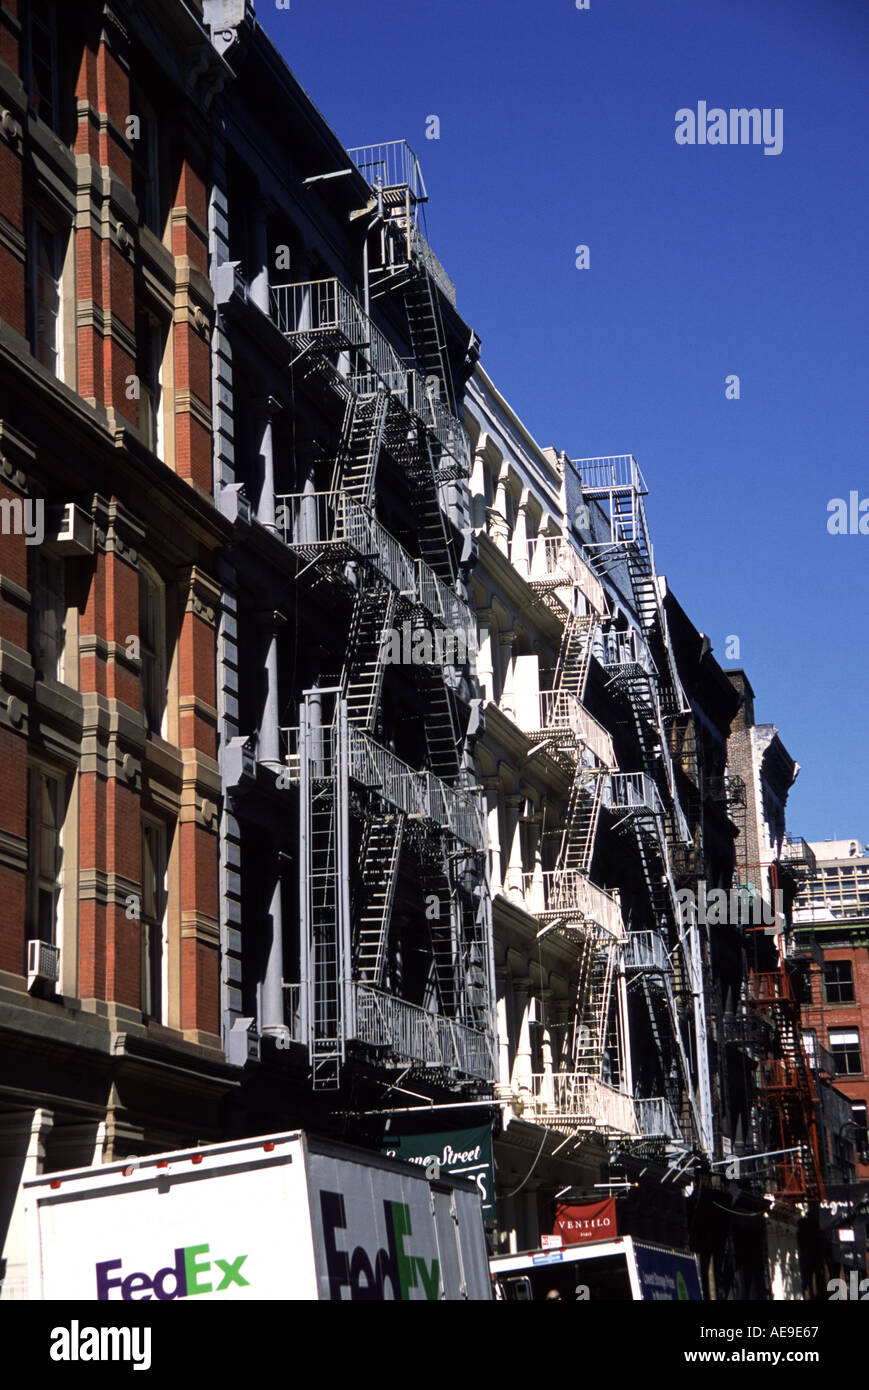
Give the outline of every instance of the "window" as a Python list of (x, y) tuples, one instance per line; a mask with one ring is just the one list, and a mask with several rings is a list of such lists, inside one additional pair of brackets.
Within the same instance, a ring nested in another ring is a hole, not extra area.
[(54, 0), (29, 0), (24, 12), (23, 38), (24, 46), (23, 77), (31, 107), (38, 117), (56, 131), (60, 114), (59, 97), (57, 43), (57, 25)]
[(40, 767), (31, 767), (29, 774), (28, 797), (28, 861), (27, 906), (29, 935), (50, 944), (57, 944), (60, 910), (62, 849), (61, 836), (65, 804), (65, 778)]
[(851, 1003), (855, 1001), (853, 978), (852, 962), (848, 960), (825, 962), (823, 969), (825, 998), (827, 1004)]
[(138, 427), (144, 442), (153, 452), (162, 457), (164, 444), (162, 375), (164, 336), (156, 319), (146, 312), (139, 312), (136, 317), (136, 373), (139, 382)]
[(869, 1116), (866, 1103), (852, 1103), (851, 1107), (853, 1120), (856, 1130), (855, 1140), (858, 1156), (862, 1162), (869, 1162)]
[(166, 654), (165, 589), (159, 577), (147, 566), (142, 564), (139, 575), (139, 641), (141, 665), (141, 684), (143, 711), (149, 731), (162, 735), (165, 723), (167, 670)]
[(132, 96), (131, 112), (138, 122), (137, 134), (132, 141), (132, 190), (138, 207), (140, 224), (145, 224), (157, 237), (162, 237), (164, 228), (163, 200), (162, 195), (160, 134), (158, 122), (153, 110), (134, 89)]
[(63, 680), (63, 659), (65, 643), (66, 593), (64, 560), (35, 545), (28, 550), (32, 632), (31, 639), (31, 655), (39, 674), (44, 678)]
[(164, 1022), (166, 945), (167, 877), (166, 826), (157, 822), (143, 821), (142, 832), (141, 992), (141, 1007), (144, 1015)]
[(33, 355), (55, 376), (61, 376), (59, 368), (62, 339), (62, 310), (61, 277), (63, 260), (60, 234), (30, 208), (26, 218), (27, 262), (27, 302), (28, 338)]
[(837, 1075), (847, 1075), (860, 1074), (862, 1070), (862, 1062), (858, 1030), (832, 1029), (829, 1034), (830, 1046), (835, 1062)]

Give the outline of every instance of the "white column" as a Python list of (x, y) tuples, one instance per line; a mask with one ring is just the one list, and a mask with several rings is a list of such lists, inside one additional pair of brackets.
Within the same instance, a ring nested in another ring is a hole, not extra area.
[(250, 228), (251, 272), (252, 276), (250, 290), (252, 302), (266, 313), (270, 312), (269, 291), (269, 254), (267, 228), (267, 206), (265, 200), (259, 200), (253, 204), (250, 213)]
[(43, 1173), (46, 1141), (55, 1121), (52, 1112), (41, 1108), (21, 1111), (5, 1118), (0, 1136), (0, 1182), (5, 1190), (17, 1192), (7, 1225), (0, 1224), (0, 1254), (6, 1263), (6, 1275), (0, 1291), (0, 1301), (27, 1299), (30, 1293), (28, 1286), (28, 1233), (25, 1219), (24, 1196), (21, 1185), (25, 1180), (39, 1177)]

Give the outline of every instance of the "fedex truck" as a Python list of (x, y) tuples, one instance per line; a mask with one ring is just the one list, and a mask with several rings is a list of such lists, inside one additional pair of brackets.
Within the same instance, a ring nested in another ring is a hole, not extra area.
[(51, 1300), (166, 1301), (194, 1298), (272, 1300), (489, 1300), (491, 1287), (479, 1190), (464, 1179), (432, 1177), (409, 1163), (293, 1132), (206, 1146), (47, 1175), (25, 1183), (30, 1298)]

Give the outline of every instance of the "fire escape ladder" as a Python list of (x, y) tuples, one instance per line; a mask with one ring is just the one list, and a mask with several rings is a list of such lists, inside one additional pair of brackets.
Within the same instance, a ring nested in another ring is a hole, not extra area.
[(583, 701), (598, 617), (595, 613), (583, 614), (570, 613), (565, 623), (556, 667), (553, 687), (556, 692), (569, 694)]
[(444, 327), (430, 273), (424, 265), (417, 263), (417, 270), (404, 285), (404, 305), (409, 329), (412, 354), (422, 374), (428, 379), (434, 376), (444, 391), (448, 407), (454, 411), (453, 394)]
[(421, 870), (421, 882), (430, 929), (433, 962), (441, 1010), (447, 1017), (454, 1017), (458, 1014), (459, 996), (456, 944), (455, 918), (456, 906), (449, 879), (448, 862), (433, 849), (422, 857)]
[(425, 704), (424, 732), (429, 770), (444, 782), (455, 782), (461, 770), (460, 736), (452, 694), (444, 680), (442, 667), (416, 665), (413, 670), (417, 685)]
[(376, 989), (382, 986), (389, 926), (396, 888), (406, 816), (400, 813), (372, 815), (367, 821), (361, 854), (362, 902), (360, 911), (355, 964), (358, 978)]
[(574, 778), (570, 790), (556, 867), (558, 875), (568, 875), (578, 872), (587, 876), (590, 871), (596, 833), (600, 812), (604, 774), (603, 770), (587, 768), (577, 761)]
[(442, 581), (453, 588), (456, 577), (444, 514), (439, 499), (435, 442), (428, 430), (419, 425), (416, 430), (416, 438), (411, 449), (411, 457), (406, 471), (412, 503), (418, 520), (418, 537), (421, 557)]
[(355, 600), (342, 683), (347, 702), (348, 716), (352, 724), (373, 732), (384, 676), (383, 647), (383, 634), (392, 624), (396, 603), (396, 592), (390, 587), (361, 588)]
[(332, 726), (316, 726), (309, 706), (302, 711), (299, 742), (301, 807), (300, 828), (300, 882), (308, 995), (305, 1010), (314, 1090), (338, 1089), (348, 1021), (349, 943), (348, 755), (346, 718), (341, 707)]
[(388, 392), (379, 388), (375, 393), (349, 397), (346, 407), (338, 458), (333, 476), (333, 491), (343, 491), (366, 509), (372, 504), (376, 471), (383, 443), (390, 400)]

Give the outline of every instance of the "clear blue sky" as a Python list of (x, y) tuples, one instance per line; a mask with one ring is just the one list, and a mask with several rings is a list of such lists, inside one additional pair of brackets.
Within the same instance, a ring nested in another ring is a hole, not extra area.
[[(571, 0), (292, 0), (289, 12), (257, 0), (256, 15), (345, 145), (406, 137), (419, 154), (430, 196), (428, 222), (432, 243), (458, 288), (459, 309), (481, 337), (486, 370), (541, 444), (563, 448), (573, 457), (633, 452), (644, 470), (657, 564), (724, 666), (743, 664), (756, 690), (758, 721), (773, 722), (802, 770), (789, 802), (789, 828), (812, 839), (853, 834), (869, 841), (865, 688), (869, 674), (869, 626), (866, 615), (869, 536), (827, 534), (827, 502), (855, 491), (869, 499), (869, 273), (869, 8), (863, 0), (597, 0), (585, 12)], [(703, 101), (711, 107), (783, 108), (783, 150), (766, 156), (761, 146), (676, 145), (675, 112)], [(725, 376), (740, 375), (741, 399), (725, 400)], [(590, 270), (576, 270), (574, 247), (590, 246)], [(730, 634), (741, 640), (741, 662), (725, 659)], [(440, 117), (440, 140), (426, 140), (426, 117)]]

